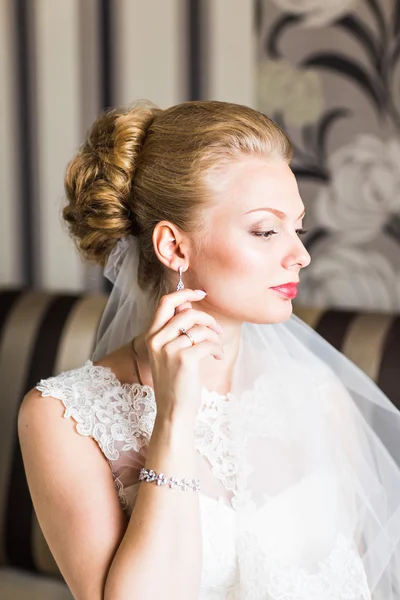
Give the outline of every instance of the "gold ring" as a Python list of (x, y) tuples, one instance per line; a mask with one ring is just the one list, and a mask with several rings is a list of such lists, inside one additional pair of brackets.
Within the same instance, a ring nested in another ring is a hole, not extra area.
[(187, 332), (185, 328), (181, 328), (180, 330), (182, 333), (183, 334), (187, 336), (191, 342), (192, 346), (196, 345), (195, 344), (195, 342), (192, 336)]

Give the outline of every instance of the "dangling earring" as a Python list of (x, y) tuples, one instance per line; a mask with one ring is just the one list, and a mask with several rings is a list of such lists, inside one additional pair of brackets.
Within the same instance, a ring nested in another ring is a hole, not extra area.
[(178, 271), (179, 269), (179, 281), (176, 288), (177, 291), (183, 289), (185, 287), (182, 280), (182, 266), (179, 266)]

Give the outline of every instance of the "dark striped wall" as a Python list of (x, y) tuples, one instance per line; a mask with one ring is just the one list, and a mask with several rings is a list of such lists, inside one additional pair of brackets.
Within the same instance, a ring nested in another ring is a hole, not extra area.
[(0, 98), (0, 286), (25, 284), (30, 287), (63, 290), (99, 290), (104, 286), (100, 270), (82, 263), (66, 233), (60, 218), (63, 195), (63, 177), (66, 165), (80, 144), (89, 125), (104, 107), (129, 104), (136, 99), (148, 98), (164, 108), (189, 99), (218, 99), (253, 105), (254, 34), (252, 24), (253, 0), (94, 0), (0, 0), (0, 79), (2, 83)]

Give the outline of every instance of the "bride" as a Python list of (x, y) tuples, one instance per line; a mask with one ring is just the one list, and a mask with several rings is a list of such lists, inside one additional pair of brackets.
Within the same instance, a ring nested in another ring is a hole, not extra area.
[(271, 119), (249, 108), (224, 102), (186, 102), (163, 111), (147, 101), (99, 115), (66, 172), (64, 219), (85, 258), (99, 262), (114, 285), (99, 328), (94, 356), (79, 368), (42, 380), (25, 396), (19, 415), (19, 436), (33, 504), (50, 549), (76, 600), (191, 600), (400, 600), (400, 413), (368, 377), (291, 312), (302, 270), (311, 260), (302, 242), (304, 207), (290, 165), (291, 145), (284, 133)]

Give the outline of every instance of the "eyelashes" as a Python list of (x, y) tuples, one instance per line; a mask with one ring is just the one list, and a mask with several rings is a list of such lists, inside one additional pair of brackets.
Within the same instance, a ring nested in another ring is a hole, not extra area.
[[(270, 238), (274, 235), (278, 234), (280, 232), (273, 230), (269, 230), (271, 231), (255, 232), (251, 232), (257, 237), (261, 237), (265, 239), (269, 239)], [(296, 232), (297, 235), (300, 236), (304, 235), (308, 233), (308, 230), (302, 229), (297, 229)]]

